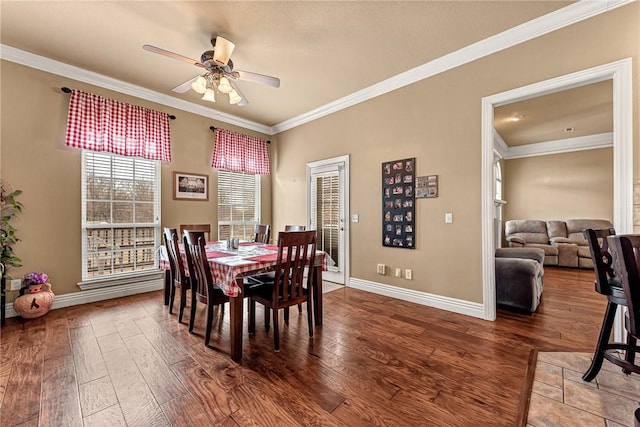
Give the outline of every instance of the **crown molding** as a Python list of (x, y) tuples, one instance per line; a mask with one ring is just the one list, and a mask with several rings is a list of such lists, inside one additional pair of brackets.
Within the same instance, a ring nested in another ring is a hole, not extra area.
[(274, 125), (271, 130), (275, 134), (288, 130), (384, 94), (492, 54), (549, 33), (609, 11), (633, 2), (635, 0), (613, 0), (609, 1), (591, 0), (582, 0), (563, 8), (517, 26), (448, 54), (429, 62), (358, 91), (315, 109)]
[(218, 111), (214, 109), (163, 94), (135, 85), (74, 66), (21, 50), (4, 44), (0, 44), (0, 59), (9, 61), (82, 82), (146, 100), (237, 126), (273, 136), (271, 127)]
[(613, 147), (613, 132), (604, 133), (580, 137), (549, 141), (539, 143), (508, 147), (504, 157), (506, 160), (546, 155), (566, 153), (570, 152), (588, 150)]
[(271, 127), (222, 112), (125, 82), (28, 52), (6, 45), (0, 44), (0, 59), (21, 64), (26, 66), (139, 98), (269, 135), (273, 135), (315, 120), (384, 94), (492, 54), (516, 45), (628, 4), (636, 0), (581, 0), (568, 6), (517, 26), (387, 79), (300, 115), (281, 122)]
[(493, 132), (494, 140), (494, 150), (498, 155), (501, 159), (505, 159), (506, 156), (508, 152), (509, 148), (499, 133), (494, 128)]

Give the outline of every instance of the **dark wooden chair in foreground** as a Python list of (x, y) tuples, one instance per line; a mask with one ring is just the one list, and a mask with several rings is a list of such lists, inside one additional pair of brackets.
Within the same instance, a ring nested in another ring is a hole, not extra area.
[(179, 314), (178, 319), (181, 324), (187, 297), (186, 293), (190, 288), (190, 281), (186, 273), (182, 258), (180, 255), (177, 232), (175, 228), (164, 228), (164, 239), (170, 267), (171, 283), (169, 305), (169, 313), (173, 313), (173, 307), (176, 293), (176, 289), (180, 289)]
[(211, 227), (210, 224), (180, 224), (180, 239), (183, 236), (185, 231), (199, 231), (205, 233), (205, 243), (210, 240)]
[(186, 231), (184, 235), (184, 243), (187, 261), (192, 288), (191, 310), (191, 314), (189, 326), (189, 332), (192, 333), (194, 328), (194, 323), (197, 301), (206, 304), (207, 308), (207, 319), (205, 335), (205, 345), (209, 345), (212, 326), (213, 322), (214, 308), (217, 305), (223, 306), (230, 299), (223, 293), (222, 289), (214, 284), (210, 268), (206, 256), (205, 246), (206, 240), (203, 232)]
[[(278, 254), (273, 282), (267, 282), (260, 286), (254, 287), (248, 296), (250, 300), (249, 317), (249, 333), (255, 333), (255, 303), (258, 302), (265, 306), (265, 312), (268, 308), (273, 310), (273, 320), (274, 348), (276, 352), (280, 350), (278, 317), (280, 309), (288, 310), (289, 307), (306, 302), (308, 319), (309, 336), (313, 337), (313, 327), (312, 310), (310, 302), (310, 295), (311, 275), (308, 279), (308, 286), (304, 288), (304, 271), (306, 266), (314, 266), (316, 245), (316, 232), (312, 231), (304, 232), (280, 232), (278, 238)], [(285, 310), (285, 323), (288, 323), (288, 317)]]
[[(624, 373), (640, 373), (640, 366), (635, 364), (635, 355), (640, 349), (636, 344), (637, 340), (640, 335), (640, 235), (616, 235), (607, 238), (612, 258), (612, 266), (622, 286), (627, 305), (627, 311), (625, 315), (625, 328), (627, 332), (627, 343), (609, 343), (603, 357), (623, 369)], [(619, 351), (625, 351), (624, 360)]]
[(586, 381), (590, 381), (594, 379), (601, 369), (604, 358), (605, 352), (610, 349), (609, 341), (613, 324), (618, 306), (626, 306), (627, 304), (620, 279), (615, 275), (612, 264), (612, 258), (609, 248), (607, 238), (616, 234), (613, 228), (605, 229), (585, 229), (583, 232), (585, 238), (588, 242), (596, 276), (595, 283), (595, 290), (606, 297), (608, 301), (599, 336), (590, 367), (582, 378)]
[(269, 244), (270, 234), (270, 226), (268, 225), (258, 224), (255, 226), (254, 233), (255, 233), (254, 238), (254, 242), (267, 244), (268, 242)]

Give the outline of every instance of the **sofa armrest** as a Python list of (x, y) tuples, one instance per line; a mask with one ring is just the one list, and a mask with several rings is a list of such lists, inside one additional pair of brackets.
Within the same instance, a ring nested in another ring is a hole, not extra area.
[(550, 239), (551, 244), (556, 245), (561, 243), (564, 244), (573, 244), (573, 243), (569, 238), (563, 237), (554, 237)]
[(531, 247), (522, 247), (518, 248), (497, 248), (495, 252), (495, 258), (514, 258), (534, 260), (538, 262), (542, 266), (544, 262), (545, 253), (543, 249)]
[(517, 243), (525, 246), (526, 242), (523, 238), (516, 236), (509, 236), (505, 239), (510, 243)]

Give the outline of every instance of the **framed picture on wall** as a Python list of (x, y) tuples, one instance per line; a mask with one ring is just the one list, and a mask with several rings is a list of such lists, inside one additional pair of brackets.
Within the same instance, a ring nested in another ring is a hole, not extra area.
[(382, 216), (383, 221), (382, 232), (382, 242), (383, 246), (415, 249), (415, 207), (414, 202), (415, 190), (415, 157), (382, 163), (382, 205), (383, 209)]
[(428, 176), (416, 177), (415, 194), (415, 198), (433, 198), (438, 197), (438, 175), (430, 175)]
[(173, 200), (187, 200), (208, 201), (209, 199), (208, 182), (208, 176), (190, 173), (180, 172), (173, 172)]

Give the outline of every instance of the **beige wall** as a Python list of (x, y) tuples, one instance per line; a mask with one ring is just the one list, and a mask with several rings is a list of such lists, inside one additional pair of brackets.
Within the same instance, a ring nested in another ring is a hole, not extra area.
[[(81, 161), (80, 150), (65, 147), (64, 141), (69, 95), (62, 93), (59, 88), (65, 86), (90, 92), (106, 97), (163, 111), (178, 117), (171, 122), (172, 146), (172, 163), (162, 164), (161, 175), (162, 190), (161, 221), (163, 226), (178, 227), (180, 223), (210, 223), (215, 231), (217, 222), (217, 173), (210, 165), (214, 136), (208, 126), (218, 126), (267, 139), (268, 136), (185, 112), (8, 62), (2, 61), (2, 79), (0, 83), (1, 121), (0, 170), (2, 177), (18, 189), (23, 190), (20, 200), (24, 205), (24, 212), (15, 222), (21, 242), (15, 247), (17, 255), (22, 258), (23, 266), (8, 273), (17, 279), (29, 271), (43, 271), (49, 274), (55, 294), (62, 294), (79, 291), (76, 285), (81, 279)], [(175, 201), (172, 196), (173, 170), (210, 175), (209, 201)], [(262, 179), (262, 221), (271, 223), (271, 178), (265, 175)], [(9, 299), (13, 298), (17, 292), (10, 292)]]
[[(351, 277), (477, 302), (482, 302), (480, 179), (480, 122), (482, 97), (568, 73), (632, 56), (635, 83), (639, 81), (639, 45), (637, 24), (640, 18), (640, 3), (635, 3), (473, 62), (272, 137), (273, 173), (270, 190), (267, 177), (263, 191), (263, 221), (280, 230), (286, 223), (305, 223), (305, 163), (346, 154), (351, 156), (351, 213), (359, 213), (361, 222), (351, 224)], [(11, 272), (15, 277), (32, 270), (50, 273), (56, 294), (78, 291), (76, 284), (80, 279), (80, 154), (63, 146), (68, 97), (57, 88), (67, 86), (176, 114), (172, 127), (173, 163), (162, 167), (162, 223), (174, 227), (180, 222), (216, 222), (215, 194), (216, 186), (215, 172), (208, 165), (213, 140), (209, 125), (238, 129), (215, 121), (3, 61), (0, 91), (1, 114), (0, 167), (1, 176), (24, 191), (25, 212), (16, 224), (22, 242), (15, 248), (24, 261), (24, 268)], [(416, 156), (416, 175), (439, 174), (439, 198), (416, 200), (416, 250), (381, 247), (381, 162)], [(210, 202), (176, 202), (171, 197), (172, 170), (211, 174)], [(376, 263), (415, 270), (412, 282), (375, 274)], [(634, 86), (634, 157), (638, 157), (638, 84)], [(444, 225), (444, 212), (453, 212), (454, 224)], [(636, 172), (640, 162), (633, 160)]]
[(508, 202), (504, 209), (504, 219), (538, 219), (545, 220), (579, 218), (588, 218), (613, 220), (613, 149), (602, 149), (507, 160), (504, 177), (505, 199)]
[[(486, 96), (628, 57), (633, 57), (634, 82), (638, 82), (639, 56), (638, 23), (640, 19), (640, 5), (635, 3), (465, 65), (280, 134), (277, 149), (277, 170), (273, 185), (273, 214), (276, 228), (287, 222), (302, 222), (305, 218), (305, 163), (344, 154), (351, 155), (350, 198), (350, 214), (358, 213), (360, 222), (351, 224), (351, 277), (482, 303), (481, 238), (481, 99)], [(416, 250), (381, 247), (381, 162), (416, 156), (416, 176), (439, 174), (439, 198), (416, 200)], [(376, 263), (414, 270), (414, 280), (410, 281), (376, 274)], [(638, 84), (634, 88), (634, 147), (638, 146)], [(444, 224), (444, 212), (453, 212), (453, 224)]]

